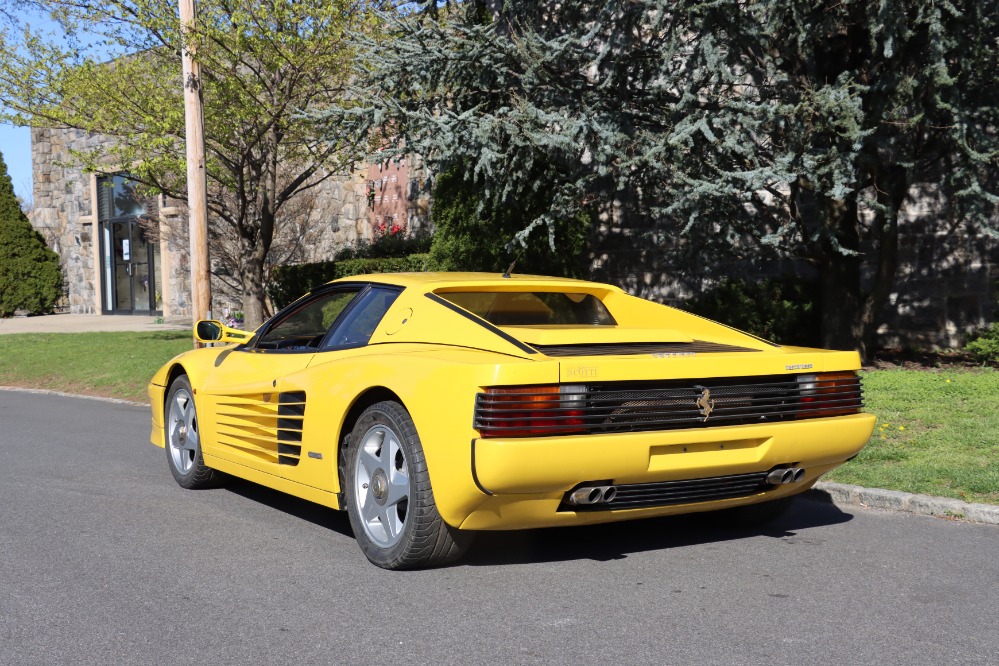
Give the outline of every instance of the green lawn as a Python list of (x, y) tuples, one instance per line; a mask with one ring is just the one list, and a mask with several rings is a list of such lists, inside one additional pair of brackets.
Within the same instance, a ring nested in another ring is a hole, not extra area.
[[(878, 415), (878, 426), (867, 448), (854, 460), (825, 477), (833, 481), (963, 499), (967, 501), (999, 504), (999, 371), (986, 368), (978, 370), (878, 370), (864, 373), (866, 409)], [(157, 368), (178, 353), (192, 348), (191, 334), (183, 330), (145, 333), (104, 333), (24, 335), (0, 335), (0, 385), (29, 387), (146, 401), (145, 385)]]
[(48, 389), (73, 393), (119, 398), (147, 402), (146, 386), (153, 373), (169, 359), (193, 346), (191, 333), (187, 331), (163, 331), (143, 333), (118, 332), (55, 334), (22, 334), (0, 335), (0, 385)]
[(988, 367), (977, 370), (878, 370), (864, 373), (865, 401), (868, 411), (878, 415), (878, 424), (868, 445), (857, 458), (825, 477), (833, 481), (956, 498), (971, 502), (999, 504), (999, 372)]

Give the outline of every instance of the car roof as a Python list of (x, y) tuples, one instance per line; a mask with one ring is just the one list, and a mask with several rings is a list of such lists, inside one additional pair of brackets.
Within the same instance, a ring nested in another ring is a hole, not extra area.
[(339, 279), (333, 282), (371, 282), (432, 291), (449, 288), (462, 287), (508, 287), (515, 284), (519, 287), (576, 288), (595, 288), (620, 290), (613, 286), (594, 282), (569, 278), (516, 274), (505, 277), (498, 273), (464, 272), (413, 272), (409, 273), (386, 273), (357, 275)]

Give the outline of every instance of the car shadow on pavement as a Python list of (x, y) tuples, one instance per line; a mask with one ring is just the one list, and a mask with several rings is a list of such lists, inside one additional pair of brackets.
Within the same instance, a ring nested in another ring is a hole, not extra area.
[[(796, 538), (800, 530), (852, 521), (853, 516), (840, 510), (824, 494), (812, 491), (794, 502), (785, 514), (766, 525), (754, 528), (738, 528), (725, 525), (721, 514), (710, 512), (587, 526), (508, 531), (483, 531), (478, 533), (470, 551), (454, 566), (487, 566), (579, 560), (607, 561), (626, 558), (629, 554), (763, 536), (775, 538)], [(232, 493), (350, 538), (354, 538), (346, 512), (338, 511), (230, 476), (223, 486)]]
[(225, 489), (239, 496), (264, 505), (348, 537), (354, 538), (346, 512), (336, 510), (247, 481), (233, 477), (228, 477), (224, 485)]
[(843, 523), (852, 520), (853, 516), (828, 503), (810, 498), (798, 498), (783, 516), (762, 527), (750, 528), (736, 528), (722, 524), (720, 514), (702, 513), (588, 526), (500, 532), (479, 532), (474, 545), (457, 566), (487, 566), (591, 559), (599, 561), (622, 559), (633, 553), (659, 550), (763, 536), (775, 538), (796, 538), (800, 530)]

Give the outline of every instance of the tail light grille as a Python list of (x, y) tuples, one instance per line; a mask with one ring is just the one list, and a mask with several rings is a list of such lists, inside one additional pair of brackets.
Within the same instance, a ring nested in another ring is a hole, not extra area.
[(857, 413), (863, 407), (861, 381), (855, 372), (805, 375), (715, 379), (696, 381), (617, 382), (587, 385), (555, 385), (487, 388), (476, 396), (474, 425), (484, 437), (513, 437), (594, 433), (647, 431), (789, 421)]

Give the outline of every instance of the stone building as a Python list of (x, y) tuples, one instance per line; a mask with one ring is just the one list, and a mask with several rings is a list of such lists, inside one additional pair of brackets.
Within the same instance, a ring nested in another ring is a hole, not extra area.
[[(31, 129), (34, 184), (32, 222), (62, 259), (66, 290), (62, 307), (72, 313), (157, 315), (169, 320), (191, 320), (189, 247), (185, 203), (162, 197), (145, 197), (125, 173), (86, 173), (78, 168), (62, 166), (72, 161), (72, 152), (99, 148), (108, 138), (77, 130), (37, 128)], [(365, 165), (353, 175), (334, 175), (290, 207), (287, 221), (276, 231), (270, 259), (279, 263), (297, 263), (329, 259), (339, 248), (373, 238), (375, 227), (388, 218), (406, 230), (422, 226), (428, 203), (410, 178), (412, 172), (421, 173), (405, 164)], [(239, 306), (238, 283), (228, 264), (234, 260), (235, 248), (226, 246), (225, 238), (212, 241), (213, 313)], [(371, 193), (375, 187), (385, 191), (377, 202)]]

